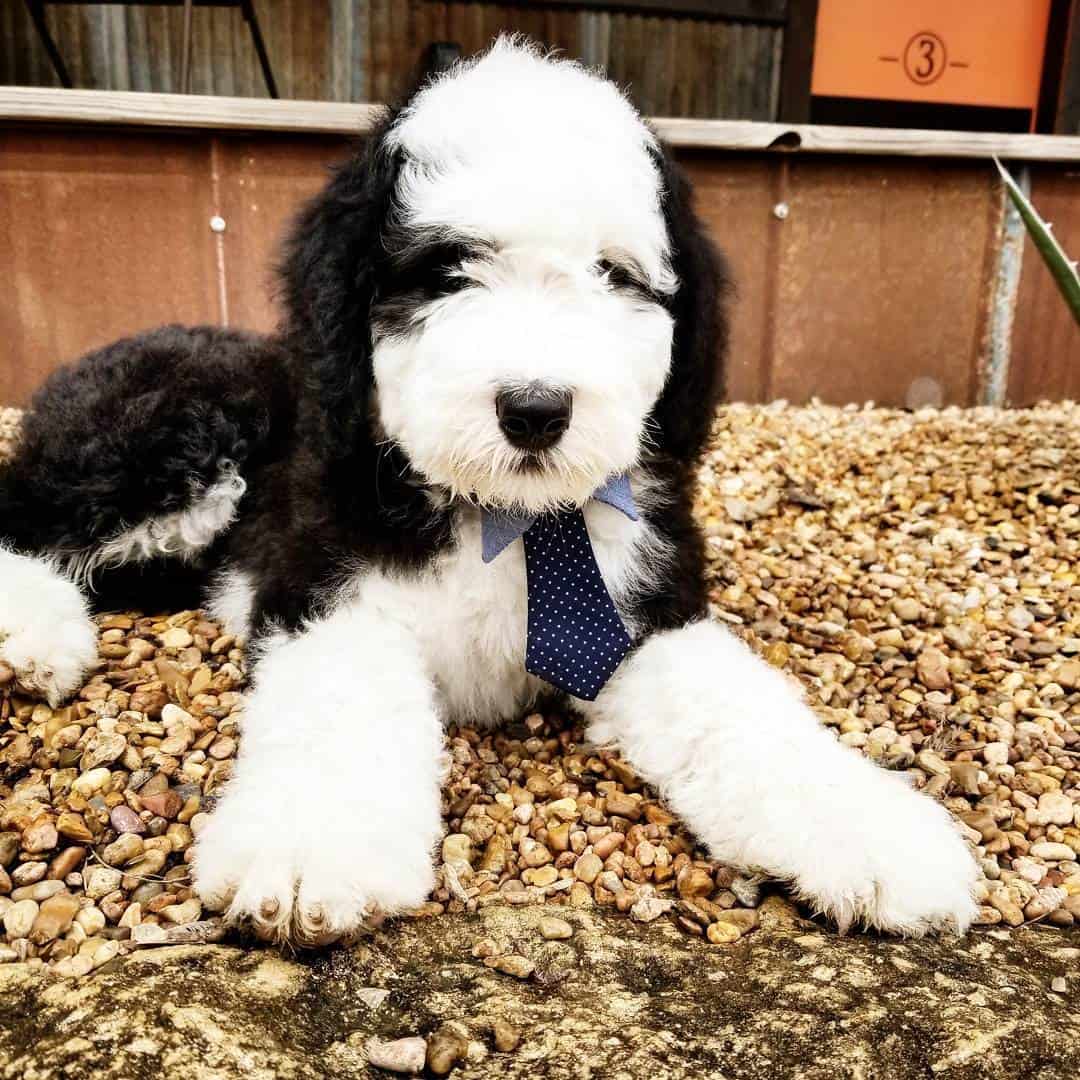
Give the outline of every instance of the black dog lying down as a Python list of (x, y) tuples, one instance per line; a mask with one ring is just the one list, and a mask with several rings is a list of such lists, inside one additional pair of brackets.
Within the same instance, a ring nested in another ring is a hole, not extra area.
[[(297, 219), (281, 271), (287, 320), (279, 337), (171, 327), (111, 345), (54, 376), (36, 397), (16, 459), (0, 476), (0, 650), (24, 686), (56, 702), (76, 689), (97, 652), (81, 589), (93, 587), (101, 605), (164, 603), (161, 588), (202, 587), (214, 615), (256, 645), (258, 660), (237, 775), (198, 842), (193, 872), (202, 899), (269, 934), (312, 943), (353, 931), (374, 911), (389, 913), (421, 903), (433, 883), (444, 718), (492, 723), (518, 715), (540, 694), (561, 690), (588, 719), (595, 742), (614, 742), (720, 859), (791, 880), (801, 896), (836, 920), (910, 934), (971, 923), (975, 865), (944, 809), (833, 740), (787, 680), (707, 617), (701, 541), (689, 515), (694, 472), (720, 390), (724, 271), (692, 211), (686, 184), (649, 128), (610, 82), (510, 40), (431, 84), (390, 117)], [(375, 779), (357, 789), (357, 767)]]

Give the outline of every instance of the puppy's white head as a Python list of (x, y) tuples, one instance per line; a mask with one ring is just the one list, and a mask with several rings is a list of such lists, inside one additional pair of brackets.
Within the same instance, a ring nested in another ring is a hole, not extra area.
[(547, 58), (533, 48), (505, 38), (478, 60), (458, 67), (416, 95), (386, 133), (381, 152), (395, 160), (393, 191), (383, 227), (384, 266), (370, 312), (379, 426), (427, 481), (483, 503), (538, 511), (559, 504), (582, 504), (604, 480), (633, 466), (650, 437), (646, 420), (665, 384), (671, 362), (673, 322), (662, 300), (675, 292), (656, 140), (617, 88), (574, 63)]

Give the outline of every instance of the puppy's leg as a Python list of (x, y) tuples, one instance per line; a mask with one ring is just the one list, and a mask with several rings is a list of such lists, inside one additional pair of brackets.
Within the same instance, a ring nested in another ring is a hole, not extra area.
[(839, 743), (818, 722), (790, 682), (716, 624), (703, 622), (655, 635), (629, 658), (590, 709), (594, 740), (617, 742), (642, 776), (654, 784), (718, 859), (792, 880), (799, 894), (845, 927), (854, 922), (913, 936), (938, 928), (966, 929), (977, 911), (971, 894), (977, 877), (974, 861), (945, 809)]
[(211, 907), (226, 908), (229, 920), (251, 922), (259, 934), (316, 945), (355, 930), (374, 912), (392, 913), (420, 904), (434, 885), (433, 850), (441, 831), (439, 792), (443, 734), (433, 689), (412, 636), (404, 629), (365, 610), (345, 606), (296, 637), (273, 640), (256, 670), (255, 688), (246, 705), (238, 772), (198, 838), (194, 866), (195, 888)]
[(28, 691), (43, 694), (54, 708), (79, 686), (88, 670), (98, 659), (98, 637), (96, 628), (89, 617), (85, 599), (77, 586), (45, 560), (17, 554), (0, 546), (0, 662), (11, 668), (18, 683)]

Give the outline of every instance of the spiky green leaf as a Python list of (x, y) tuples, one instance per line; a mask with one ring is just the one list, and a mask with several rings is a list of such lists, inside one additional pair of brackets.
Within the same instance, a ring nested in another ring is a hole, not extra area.
[(1069, 259), (1053, 234), (1050, 224), (1044, 220), (1009, 173), (995, 155), (994, 159), (1010, 198), (1017, 210), (1034, 244), (1044, 260), (1068, 305), (1078, 325), (1080, 325), (1080, 276), (1077, 271), (1077, 263)]

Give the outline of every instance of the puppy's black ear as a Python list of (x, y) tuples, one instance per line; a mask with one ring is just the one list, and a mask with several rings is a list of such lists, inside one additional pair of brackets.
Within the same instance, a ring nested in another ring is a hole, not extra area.
[(305, 362), (305, 375), (317, 393), (333, 435), (350, 443), (357, 423), (365, 421), (372, 380), (370, 312), (383, 259), (382, 228), (392, 212), (394, 191), (400, 164), (398, 153), (386, 146), (386, 134), (394, 119), (390, 116), (372, 133), (354, 157), (336, 168), (326, 188), (306, 205), (294, 222), (286, 240), (279, 268), (280, 291), (285, 311), (283, 333), (293, 352)]
[(713, 244), (694, 209), (691, 183), (665, 148), (655, 154), (663, 182), (663, 208), (671, 249), (671, 263), (678, 280), (678, 291), (665, 303), (675, 320), (671, 371), (663, 392), (653, 411), (654, 431), (661, 450), (685, 462), (694, 459), (705, 444), (716, 407), (723, 394), (728, 333), (726, 301), (731, 289), (726, 260)]

